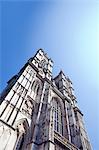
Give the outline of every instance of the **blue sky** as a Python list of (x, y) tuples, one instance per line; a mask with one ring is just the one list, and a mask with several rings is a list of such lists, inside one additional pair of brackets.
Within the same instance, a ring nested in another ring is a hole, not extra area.
[(70, 77), (74, 84), (75, 93), (77, 97), (78, 104), (84, 115), (87, 130), (94, 150), (99, 150), (99, 88), (99, 42), (98, 44), (99, 36), (99, 0), (71, 0), (57, 1), (53, 0), (37, 1), (23, 1), (25, 0), (17, 1), (12, 1), (5, 1), (0, 2), (1, 6), (1, 15), (0, 13), (1, 21), (1, 27), (0, 58), (0, 71), (1, 79), (0, 86), (1, 92), (6, 85), (6, 82), (15, 74), (19, 71), (19, 70), (26, 62), (30, 57), (34, 55), (37, 49), (43, 48), (47, 54), (54, 60), (53, 76), (57, 75), (61, 68), (64, 72), (64, 73)]

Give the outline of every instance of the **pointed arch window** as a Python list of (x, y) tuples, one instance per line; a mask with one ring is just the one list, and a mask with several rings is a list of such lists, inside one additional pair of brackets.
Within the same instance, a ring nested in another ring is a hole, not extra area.
[(54, 124), (54, 130), (62, 135), (63, 135), (63, 122), (62, 119), (63, 121), (62, 116), (62, 111), (59, 101), (55, 99), (53, 99), (53, 110)]
[(41, 88), (41, 85), (39, 81), (38, 80), (34, 80), (31, 86), (31, 90), (35, 92), (33, 93), (36, 93), (36, 96), (38, 96)]
[(15, 148), (13, 149), (17, 150), (21, 150), (25, 149), (26, 146), (27, 136), (28, 131), (29, 127), (28, 123), (26, 119), (21, 119), (23, 120), (20, 120), (16, 127), (17, 135), (17, 140), (15, 146)]

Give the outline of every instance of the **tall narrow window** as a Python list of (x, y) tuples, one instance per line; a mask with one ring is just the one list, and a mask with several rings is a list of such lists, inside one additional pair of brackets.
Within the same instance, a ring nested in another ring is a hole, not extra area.
[(31, 88), (31, 90), (33, 90), (35, 94), (36, 92), (36, 96), (38, 96), (40, 91), (41, 85), (40, 87), (40, 82), (38, 80), (34, 80), (36, 81), (33, 81)]
[(29, 128), (28, 123), (26, 119), (21, 119), (17, 125), (16, 127), (17, 135), (17, 139), (14, 150), (22, 150), (26, 149), (26, 145), (27, 137), (28, 130)]
[(54, 99), (53, 102), (53, 110), (54, 124), (54, 130), (58, 132), (62, 135), (63, 135), (63, 127), (62, 116), (62, 112), (60, 104), (57, 100)]
[(31, 91), (32, 89), (35, 93), (38, 92), (40, 84), (39, 81), (35, 80), (35, 82), (34, 80), (31, 86)]

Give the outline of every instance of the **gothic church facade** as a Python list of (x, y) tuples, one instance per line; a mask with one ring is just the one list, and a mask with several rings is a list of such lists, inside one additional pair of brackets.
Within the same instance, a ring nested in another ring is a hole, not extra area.
[(7, 86), (1, 94), (0, 103), (0, 150), (92, 150), (83, 122), (83, 115), (79, 108), (77, 107), (77, 103), (76, 98), (73, 92), (74, 91), (71, 80), (61, 71), (54, 79), (52, 75), (53, 61), (50, 59), (48, 57), (42, 49), (39, 49), (34, 57), (30, 58), (27, 62), (19, 72), (19, 73), (10, 79)]

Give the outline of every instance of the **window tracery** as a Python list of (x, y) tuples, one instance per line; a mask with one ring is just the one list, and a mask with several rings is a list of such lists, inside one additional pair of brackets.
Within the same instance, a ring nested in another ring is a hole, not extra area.
[(59, 101), (55, 99), (53, 99), (53, 110), (54, 124), (54, 130), (62, 135), (63, 135), (63, 122), (62, 115), (62, 111)]

